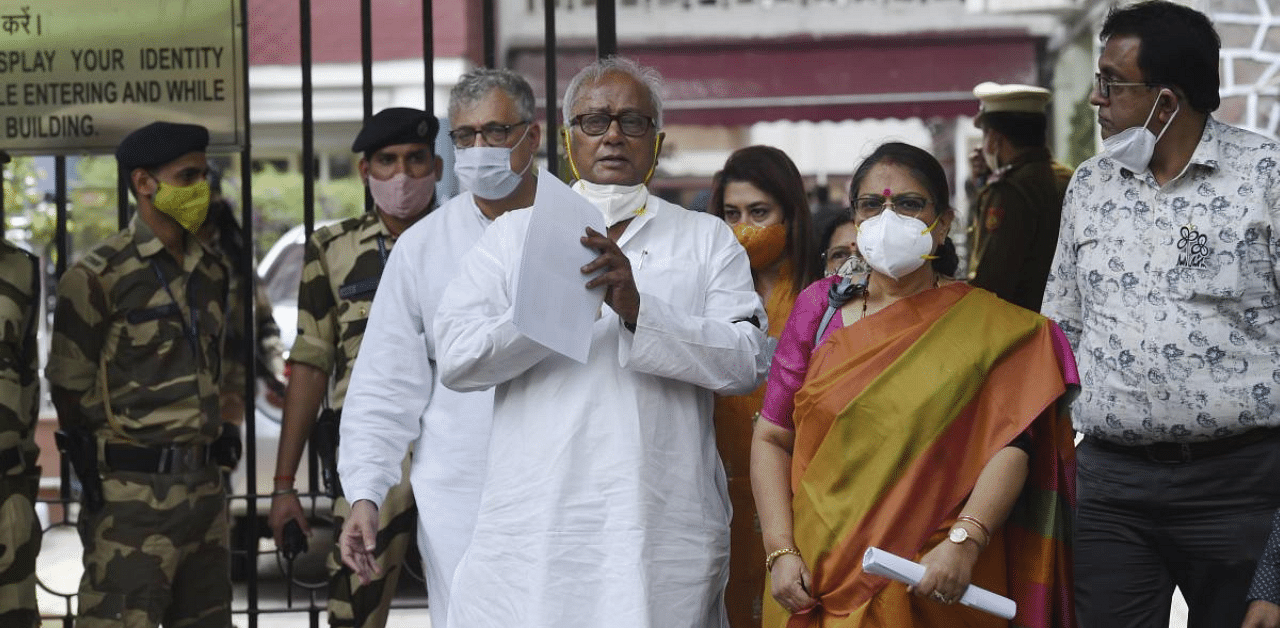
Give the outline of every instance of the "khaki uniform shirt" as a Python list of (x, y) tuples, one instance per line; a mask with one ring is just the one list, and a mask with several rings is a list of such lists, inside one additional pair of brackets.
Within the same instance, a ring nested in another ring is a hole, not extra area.
[(388, 255), (395, 240), (374, 211), (316, 230), (307, 242), (298, 298), (298, 331), (288, 359), (314, 367), (332, 375), (332, 389), (329, 404), (336, 409), (341, 409), (357, 354), (365, 331), (370, 307)]
[(1005, 300), (1034, 311), (1039, 311), (1058, 236), (1063, 199), (1072, 170), (1052, 160), (1047, 147), (1029, 151), (993, 176), (978, 194), (974, 208), (969, 275), (972, 285), (989, 290)]
[[(0, 239), (0, 451), (18, 447), (23, 449), (27, 460), (33, 465), (38, 450), (33, 438), (37, 418), (39, 385), (37, 374), (38, 362), (36, 348), (36, 318), (38, 314), (38, 271), (34, 256)], [(10, 474), (22, 473), (23, 469), (22, 465), (10, 470)]]
[(74, 425), (79, 417), (59, 416), (64, 428), (86, 427), (108, 442), (130, 442), (148, 446), (209, 443), (218, 436), (221, 425), (218, 395), (225, 348), (228, 271), (220, 255), (185, 233), (183, 262), (181, 268), (147, 224), (135, 215), (129, 227), (98, 245), (61, 278), (47, 375), (53, 388), (79, 395), (79, 410), (88, 426)]

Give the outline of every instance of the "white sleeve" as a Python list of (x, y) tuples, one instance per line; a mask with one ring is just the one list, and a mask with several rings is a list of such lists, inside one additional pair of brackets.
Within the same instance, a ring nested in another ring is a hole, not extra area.
[(340, 425), (338, 469), (345, 496), (352, 503), (360, 499), (369, 499), (380, 506), (390, 488), (400, 482), (401, 462), (409, 446), (418, 439), (421, 431), (420, 418), (430, 400), (433, 380), (421, 310), (416, 256), (421, 255), (410, 242), (403, 242), (392, 250), (373, 302), (365, 333), (356, 359), (350, 384), (344, 401)]
[(461, 393), (486, 389), (515, 378), (554, 352), (520, 333), (513, 323), (514, 309), (509, 279), (519, 261), (523, 230), (512, 229), (514, 221), (500, 219), (487, 229), (481, 239), (461, 261), (457, 276), (451, 280), (443, 293), (434, 321), (437, 365), (442, 384)]
[(716, 228), (712, 240), (713, 253), (709, 254), (705, 304), (702, 312), (682, 312), (655, 294), (641, 293), (635, 333), (622, 332), (619, 344), (619, 364), (624, 368), (694, 384), (720, 394), (734, 395), (752, 392), (767, 374), (769, 357), (765, 347), (768, 321), (760, 299), (755, 290), (746, 253), (728, 228)]
[(1077, 217), (1083, 208), (1079, 207), (1081, 186), (1079, 185), (1082, 172), (1078, 169), (1066, 191), (1061, 215), (1060, 230), (1054, 257), (1047, 280), (1041, 314), (1057, 323), (1067, 337), (1072, 347), (1078, 350), (1083, 326), (1082, 317), (1081, 294), (1078, 281), (1076, 223)]

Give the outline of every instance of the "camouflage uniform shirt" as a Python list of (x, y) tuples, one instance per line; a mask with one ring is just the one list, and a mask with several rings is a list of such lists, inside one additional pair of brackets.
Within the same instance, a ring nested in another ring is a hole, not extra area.
[[(36, 320), (38, 309), (38, 271), (32, 255), (4, 241), (0, 241), (0, 451), (20, 447), (23, 451), (23, 459), (33, 466), (38, 452), (34, 439), (34, 430), (37, 418), (39, 381), (36, 376), (38, 365), (35, 344)], [(23, 473), (24, 464), (9, 470), (10, 474)]]
[(356, 356), (365, 332), (369, 311), (387, 256), (395, 240), (376, 213), (370, 212), (317, 230), (308, 241), (298, 298), (298, 332), (289, 357), (290, 361), (303, 363), (331, 374), (333, 383), (330, 406), (340, 409), (348, 387)]
[(47, 375), (53, 388), (79, 395), (79, 417), (60, 416), (65, 427), (81, 427), (67, 423), (84, 419), (88, 428), (109, 442), (129, 442), (149, 446), (177, 444), (207, 444), (217, 438), (220, 428), (219, 381), (225, 341), (225, 314), (228, 295), (228, 271), (220, 255), (186, 233), (184, 259), (181, 268), (147, 224), (135, 214), (129, 227), (98, 245), (61, 278)]

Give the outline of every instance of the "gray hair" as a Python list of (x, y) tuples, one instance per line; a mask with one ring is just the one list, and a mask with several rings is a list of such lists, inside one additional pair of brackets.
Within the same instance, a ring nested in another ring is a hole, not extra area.
[(615, 72), (627, 75), (646, 87), (655, 113), (657, 127), (661, 128), (663, 124), (663, 110), (662, 93), (664, 86), (662, 77), (656, 69), (641, 65), (632, 59), (615, 55), (600, 59), (582, 69), (571, 80), (566, 89), (562, 105), (565, 128), (571, 126), (572, 108), (578, 97), (580, 88), (584, 84), (597, 82), (610, 72)]
[(459, 111), (480, 101), (495, 89), (501, 90), (512, 99), (522, 120), (533, 121), (535, 112), (535, 101), (531, 86), (522, 76), (510, 70), (504, 69), (495, 69), (480, 67), (471, 70), (463, 75), (451, 90), (448, 109), (450, 119), (456, 118)]

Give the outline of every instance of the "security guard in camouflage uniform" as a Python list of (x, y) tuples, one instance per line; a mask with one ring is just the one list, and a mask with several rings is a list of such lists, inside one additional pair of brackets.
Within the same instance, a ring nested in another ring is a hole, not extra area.
[(36, 464), (39, 452), (34, 438), (37, 420), (39, 383), (37, 378), (36, 327), (39, 298), (39, 266), (34, 256), (0, 239), (0, 626), (19, 628), (36, 626), (40, 624), (36, 595), (36, 559), (41, 543), (41, 528), (34, 509), (40, 472)]
[[(443, 166), (433, 149), (439, 121), (421, 110), (391, 107), (373, 116), (357, 135), (351, 150), (363, 154), (358, 169), (375, 202), (376, 211), (317, 230), (307, 243), (298, 299), (298, 333), (290, 352), (291, 374), (287, 389), (269, 523), (281, 545), (285, 524), (295, 520), (306, 533), (310, 532), (294, 487), (296, 468), (326, 394), (328, 407), (339, 412), (341, 408), (379, 279), (396, 237), (433, 208), (435, 183)], [(341, 561), (337, 543), (330, 557), (329, 625), (377, 628), (384, 626), (405, 555), (417, 530), (417, 513), (408, 479), (408, 442), (401, 483), (391, 490), (380, 512), (377, 554), (381, 576), (365, 585)], [(335, 505), (336, 529), (340, 529), (350, 505), (341, 497)]]
[(228, 293), (228, 271), (221, 256), (193, 235), (206, 217), (209, 195), (205, 151), (210, 137), (203, 126), (157, 122), (131, 132), (117, 147), (116, 158), (138, 205), (129, 226), (91, 250), (63, 276), (59, 284), (51, 351), (46, 371), (60, 423), (59, 446), (71, 462), (83, 488), (79, 525), (85, 571), (79, 588), (78, 628), (180, 626), (187, 628), (226, 628), (231, 625), (227, 502), (220, 468), (233, 464), (234, 446), (221, 435), (233, 433), (221, 422), (219, 404)]
[(972, 285), (989, 290), (1007, 301), (1038, 312), (1057, 241), (1063, 198), (1072, 173), (1070, 169), (1054, 160), (1046, 146), (1046, 116), (1044, 112), (1050, 97), (1049, 90), (1029, 85), (1003, 85), (987, 82), (975, 87), (973, 91), (982, 104), (974, 124), (983, 131), (981, 152), (990, 171), (971, 208), (969, 279)]

